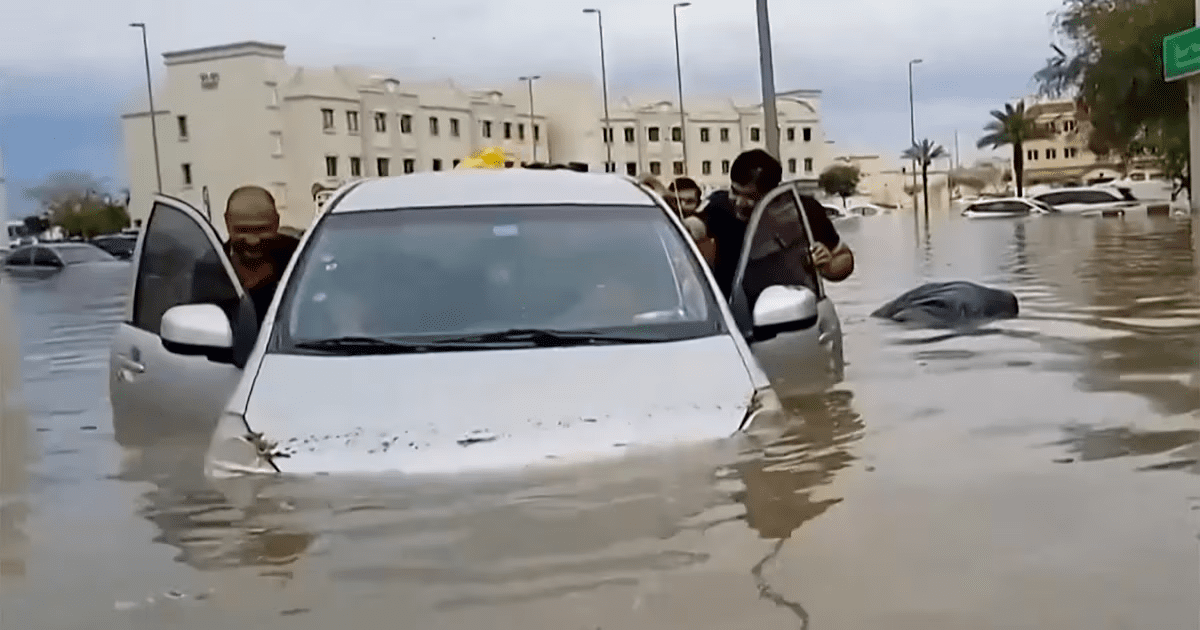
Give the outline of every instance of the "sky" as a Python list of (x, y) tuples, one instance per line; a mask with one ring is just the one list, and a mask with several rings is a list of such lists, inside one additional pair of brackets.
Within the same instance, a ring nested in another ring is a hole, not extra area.
[[(655, 93), (674, 101), (676, 91), (672, 0), (210, 0), (189, 3), (141, 0), (60, 0), (11, 3), (0, 26), (0, 143), (7, 171), (10, 215), (19, 216), (33, 209), (21, 191), (55, 170), (83, 170), (105, 179), (114, 191), (124, 186), (126, 172), (118, 120), (125, 100), (145, 82), (140, 32), (127, 23), (147, 23), (152, 72), (160, 74), (162, 52), (246, 40), (285, 44), (291, 65), (365, 64), (411, 79), (452, 79), (472, 87), (507, 85), (522, 74), (593, 74), (599, 82), (599, 50), (595, 16), (580, 12), (585, 6), (602, 9), (610, 98)], [(991, 154), (974, 148), (990, 110), (1036, 91), (1032, 76), (1052, 54), (1053, 14), (1063, 0), (771, 0), (770, 13), (777, 90), (820, 89), (826, 135), (841, 152), (899, 155), (909, 144), (908, 60), (922, 58), (913, 69), (916, 137), (933, 139), (953, 151), (956, 130), (963, 162)], [(678, 13), (685, 100), (730, 97), (747, 104), (760, 101), (755, 0), (696, 0)]]

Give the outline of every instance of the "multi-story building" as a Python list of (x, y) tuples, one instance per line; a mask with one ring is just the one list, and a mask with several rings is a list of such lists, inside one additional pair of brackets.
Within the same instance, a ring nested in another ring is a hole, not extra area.
[[(501, 146), (516, 163), (532, 161), (582, 162), (591, 170), (638, 174), (649, 172), (668, 178), (686, 173), (707, 186), (726, 185), (731, 161), (743, 150), (764, 146), (762, 105), (739, 106), (731, 101), (687, 107), (686, 129), (681, 128), (678, 105), (667, 100), (640, 104), (624, 99), (610, 109), (611, 137), (606, 136), (601, 91), (589, 80), (547, 78), (535, 82), (532, 104), (526, 84), (513, 84), (506, 89), (468, 90), (449, 82), (408, 82), (360, 67), (305, 68), (287, 65), (283, 46), (255, 41), (164, 53), (166, 72), (154, 91), (162, 191), (208, 210), (219, 230), (225, 199), (238, 185), (259, 184), (273, 191), (284, 225), (303, 229), (314, 217), (313, 189), (333, 187), (355, 178), (452, 169), (461, 159), (486, 146)], [(814, 180), (828, 161), (819, 108), (820, 91), (802, 90), (778, 95), (782, 162), (786, 178)], [(130, 182), (130, 214), (143, 220), (149, 212), (148, 198), (157, 186), (148, 100), (143, 89), (123, 121)], [(687, 160), (683, 154), (685, 132)]]
[[(1120, 158), (1114, 155), (1099, 156), (1088, 149), (1088, 138), (1090, 127), (1087, 116), (1073, 99), (1035, 101), (1027, 107), (1027, 115), (1032, 116), (1037, 124), (1048, 132), (1048, 138), (1028, 141), (1024, 146), (1024, 181), (1026, 185), (1053, 184), (1081, 184), (1118, 178), (1125, 174)], [(1142, 157), (1129, 166), (1146, 167), (1151, 160)], [(1162, 176), (1152, 167), (1148, 172), (1138, 173), (1142, 177)]]

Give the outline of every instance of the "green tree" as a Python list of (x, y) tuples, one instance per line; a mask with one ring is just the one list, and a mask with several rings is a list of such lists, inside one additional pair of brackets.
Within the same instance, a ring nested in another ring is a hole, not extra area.
[(823, 171), (818, 178), (818, 184), (826, 194), (840, 196), (845, 207), (847, 197), (856, 194), (858, 185), (861, 179), (861, 171), (856, 165), (846, 164), (834, 164)]
[(42, 206), (49, 225), (58, 226), (70, 235), (88, 238), (102, 234), (116, 232), (129, 226), (130, 221), (126, 209), (118, 203), (114, 203), (106, 193), (102, 180), (86, 173), (71, 171), (61, 171), (49, 175), (41, 184), (24, 190), (26, 196), (36, 201)]
[(1074, 92), (1090, 123), (1089, 149), (1099, 155), (1116, 154), (1126, 169), (1132, 157), (1150, 153), (1161, 170), (1176, 181), (1176, 192), (1188, 183), (1187, 86), (1185, 81), (1166, 82), (1163, 78), (1162, 41), (1164, 36), (1195, 26), (1195, 0), (1067, 0), (1056, 16), (1056, 27), (1064, 42), (1064, 47), (1054, 46), (1057, 54), (1035, 76), (1043, 93), (1053, 96)]
[(948, 153), (945, 148), (928, 139), (922, 139), (903, 152), (902, 157), (909, 160), (915, 161), (921, 170), (922, 184), (922, 191), (924, 199), (924, 213), (927, 220), (929, 211), (928, 184), (928, 169), (936, 159), (947, 157)]
[(1023, 196), (1024, 144), (1029, 141), (1046, 137), (1048, 132), (1036, 124), (1034, 118), (1027, 114), (1023, 100), (1015, 105), (1006, 103), (1003, 110), (994, 110), (990, 113), (993, 119), (984, 126), (985, 135), (978, 140), (976, 147), (996, 149), (1005, 146), (1012, 146), (1013, 170), (1017, 196)]

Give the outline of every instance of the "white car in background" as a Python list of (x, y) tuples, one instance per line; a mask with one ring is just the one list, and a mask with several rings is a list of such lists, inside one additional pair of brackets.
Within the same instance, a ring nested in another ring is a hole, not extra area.
[(992, 199), (970, 203), (960, 214), (966, 218), (977, 219), (1011, 218), (1031, 216), (1037, 216), (1058, 213), (1055, 209), (1044, 202), (1020, 197)]
[(873, 216), (883, 214), (890, 212), (889, 210), (873, 204), (857, 204), (852, 206), (846, 210), (846, 216)]
[(1033, 199), (1049, 205), (1065, 214), (1089, 216), (1102, 216), (1123, 215), (1127, 212), (1144, 207), (1144, 204), (1135, 197), (1128, 188), (1113, 186), (1096, 185), (1098, 186), (1076, 187), (1055, 189), (1034, 195)]
[[(157, 195), (134, 258), (135, 288), (111, 349), (110, 392), (117, 438), (146, 432), (138, 423), (174, 422), (193, 427), (215, 426), (206, 465), (208, 473), (438, 472), (506, 468), (618, 454), (630, 447), (723, 439), (760, 419), (780, 417), (780, 397), (820, 387), (843, 374), (841, 329), (837, 313), (810, 261), (807, 224), (779, 222), (801, 207), (794, 187), (773, 190), (754, 210), (729, 304), (676, 215), (627, 177), (559, 170), (473, 169), (364, 180), (342, 187), (306, 232), (259, 329), (217, 235), (199, 212), (177, 199)], [(807, 261), (810, 278), (774, 285), (759, 271), (781, 259)]]

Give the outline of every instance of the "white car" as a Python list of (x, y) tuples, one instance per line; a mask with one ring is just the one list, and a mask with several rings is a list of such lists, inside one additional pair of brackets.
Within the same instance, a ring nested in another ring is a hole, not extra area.
[(1049, 205), (1062, 213), (1089, 216), (1123, 215), (1127, 212), (1138, 208), (1141, 204), (1128, 188), (1109, 186), (1089, 186), (1057, 189), (1035, 195), (1033, 199)]
[(785, 260), (808, 260), (808, 230), (778, 220), (800, 206), (794, 188), (772, 190), (752, 216), (731, 302), (727, 305), (696, 247), (671, 211), (627, 177), (551, 170), (483, 169), (416, 174), (355, 182), (340, 189), (304, 236), (259, 330), (217, 236), (198, 211), (176, 199), (158, 195), (135, 254), (135, 288), (111, 349), (110, 392), (118, 440), (146, 431), (138, 422), (177, 423), (179, 428), (215, 426), (205, 468), (214, 477), (240, 473), (431, 472), (520, 467), (540, 462), (612, 455), (636, 446), (717, 439), (781, 410), (779, 396), (810, 390), (842, 375), (841, 330), (836, 311), (809, 262), (785, 286), (764, 281), (763, 267)]
[(962, 216), (973, 219), (1008, 218), (1054, 214), (1058, 212), (1053, 207), (1043, 202), (1026, 198), (1014, 197), (1013, 198), (991, 199), (984, 201), (977, 201), (968, 205), (962, 212)]
[(846, 212), (847, 216), (873, 216), (888, 213), (888, 210), (873, 204), (857, 204), (850, 207)]

